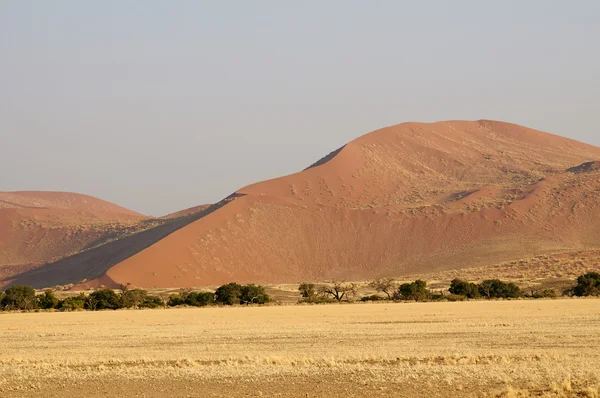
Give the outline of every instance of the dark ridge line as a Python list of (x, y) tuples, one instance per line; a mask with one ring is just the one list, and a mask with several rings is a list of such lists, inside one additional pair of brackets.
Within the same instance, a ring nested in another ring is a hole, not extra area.
[(345, 147), (347, 145), (345, 145), (330, 153), (305, 169), (303, 171), (309, 170), (309, 169), (320, 166), (327, 163), (340, 153)]
[(600, 170), (600, 161), (591, 161), (582, 164), (578, 166), (572, 167), (567, 169), (566, 172), (570, 172), (576, 174), (584, 173), (588, 173)]
[(245, 194), (233, 193), (224, 199), (197, 213), (177, 218), (171, 221), (126, 237), (112, 241), (97, 247), (70, 256), (28, 271), (2, 279), (0, 282), (8, 282), (2, 289), (15, 285), (27, 285), (38, 289), (42, 288), (79, 283), (85, 279), (90, 280), (98, 278), (105, 274), (108, 269), (142, 251), (180, 229), (216, 211)]

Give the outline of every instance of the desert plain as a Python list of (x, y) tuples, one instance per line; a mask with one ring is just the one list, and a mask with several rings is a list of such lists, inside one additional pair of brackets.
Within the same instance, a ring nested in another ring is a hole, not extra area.
[(259, 396), (288, 397), (308, 396), (347, 397), (358, 396), (389, 397), (441, 396), (454, 397), (578, 396), (597, 397), (600, 391), (600, 301), (592, 299), (547, 300), (475, 301), (466, 302), (306, 305), (275, 305), (263, 307), (195, 308), (58, 313), (0, 313), (0, 397), (93, 397), (116, 396), (139, 397), (180, 397)]

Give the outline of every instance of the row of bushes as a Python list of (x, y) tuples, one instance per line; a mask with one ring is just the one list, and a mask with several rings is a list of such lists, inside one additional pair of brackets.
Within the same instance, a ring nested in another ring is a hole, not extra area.
[(111, 289), (103, 289), (95, 291), (86, 296), (84, 293), (59, 300), (50, 289), (41, 294), (37, 295), (35, 290), (28, 286), (14, 286), (7, 289), (5, 293), (0, 292), (0, 310), (21, 310), (54, 309), (63, 311), (84, 310), (113, 310), (125, 308), (156, 308), (168, 306), (172, 307), (184, 305), (193, 306), (205, 306), (213, 304), (229, 305), (240, 304), (265, 304), (271, 300), (263, 287), (251, 284), (247, 285), (240, 285), (236, 283), (229, 283), (218, 288), (215, 293), (209, 292), (194, 292), (190, 289), (182, 289), (179, 293), (170, 295), (167, 301), (159, 296), (148, 294), (147, 290), (137, 289), (130, 289), (128, 285), (123, 285), (118, 293)]
[[(217, 304), (223, 305), (266, 304), (272, 300), (263, 287), (254, 284), (242, 285), (233, 282), (219, 287), (215, 292), (195, 292), (190, 289), (182, 289), (179, 293), (171, 294), (166, 301), (161, 296), (151, 295), (143, 289), (131, 289), (127, 286), (122, 286), (119, 293), (111, 289), (101, 289), (86, 295), (84, 293), (59, 300), (50, 289), (39, 295), (30, 286), (13, 286), (0, 295), (0, 310), (19, 310), (56, 309), (64, 311), (85, 309), (92, 310), (131, 308), (145, 308), (172, 307), (185, 305), (199, 307)], [(392, 278), (374, 280), (369, 286), (386, 296), (374, 295), (362, 297), (360, 301), (400, 300), (421, 301), (430, 301), (443, 300), (454, 301), (483, 298), (490, 299), (502, 298), (506, 299), (523, 297), (534, 298), (556, 298), (556, 291), (549, 289), (532, 291), (526, 294), (514, 283), (501, 281), (497, 279), (486, 280), (479, 284), (457, 279), (450, 282), (449, 294), (437, 293), (428, 289), (425, 281), (419, 280), (397, 286)], [(355, 296), (358, 288), (354, 283), (333, 282), (327, 285), (317, 285), (303, 282), (298, 289), (302, 297), (300, 302), (315, 303), (340, 302)], [(591, 272), (577, 278), (577, 284), (563, 292), (568, 296), (600, 296), (600, 273)]]
[[(522, 297), (529, 298), (553, 298), (557, 296), (556, 291), (549, 289), (532, 289), (528, 292), (521, 290), (515, 283), (502, 281), (497, 279), (486, 280), (480, 283), (474, 283), (458, 279), (453, 279), (446, 295), (443, 291), (437, 292), (429, 290), (425, 281), (419, 280), (409, 283), (405, 283), (398, 286), (392, 278), (383, 278), (370, 282), (369, 287), (386, 296), (374, 295), (362, 297), (361, 301), (401, 300), (414, 301), (435, 301), (439, 300), (458, 301), (469, 299), (513, 299)], [(334, 281), (327, 285), (316, 285), (309, 283), (302, 283), (298, 289), (302, 297), (300, 302), (311, 303), (318, 303), (347, 301), (357, 293), (357, 285)], [(577, 280), (577, 285), (566, 290), (563, 295), (570, 296), (600, 296), (600, 273), (591, 272), (581, 276)]]
[(242, 285), (233, 282), (219, 287), (214, 293), (208, 292), (194, 292), (189, 289), (183, 289), (178, 293), (170, 295), (166, 304), (171, 307), (183, 305), (202, 307), (213, 304), (232, 305), (238, 304), (242, 305), (255, 304), (265, 304), (271, 301), (270, 297), (266, 292), (264, 287), (252, 284)]

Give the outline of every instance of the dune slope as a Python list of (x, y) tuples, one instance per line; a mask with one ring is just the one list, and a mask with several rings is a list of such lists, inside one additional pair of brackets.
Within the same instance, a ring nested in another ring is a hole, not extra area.
[(102, 200), (85, 195), (62, 192), (0, 192), (0, 275), (4, 275), (55, 259), (66, 257), (107, 240), (113, 239), (123, 234), (136, 230), (146, 217), (140, 214)]
[[(358, 138), (299, 173), (251, 185), (238, 190), (228, 203), (184, 225), (125, 259), (107, 260), (92, 280), (80, 286), (117, 285), (124, 282), (143, 287), (174, 287), (214, 285), (231, 281), (266, 283), (313, 281), (333, 279), (356, 280), (483, 266), (545, 253), (598, 248), (600, 240), (600, 171), (591, 163), (600, 159), (600, 148), (513, 124), (484, 120), (429, 123), (406, 123), (378, 130)], [(109, 250), (99, 256), (114, 257)]]
[(127, 282), (141, 286), (197, 286), (223, 283), (230, 281), (269, 283), (332, 279), (360, 280), (384, 275), (395, 276), (418, 272), (479, 266), (549, 252), (597, 247), (600, 241), (600, 174), (592, 168), (581, 174), (565, 170), (600, 158), (600, 148), (512, 124), (490, 121), (428, 123), (407, 123), (379, 130), (356, 139), (312, 167), (296, 174), (248, 186), (237, 191), (242, 196), (220, 210), (181, 229), (108, 270), (104, 281)]

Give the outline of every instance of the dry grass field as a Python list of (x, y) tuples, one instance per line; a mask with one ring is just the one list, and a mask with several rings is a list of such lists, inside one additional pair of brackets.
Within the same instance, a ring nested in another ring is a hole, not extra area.
[(600, 301), (571, 299), (446, 303), (319, 305), (313, 306), (282, 306), (59, 313), (22, 313), (0, 314), (0, 397), (99, 397), (112, 396), (147, 397), (275, 396), (279, 397), (318, 396), (336, 397), (495, 396), (598, 396), (600, 387)]

